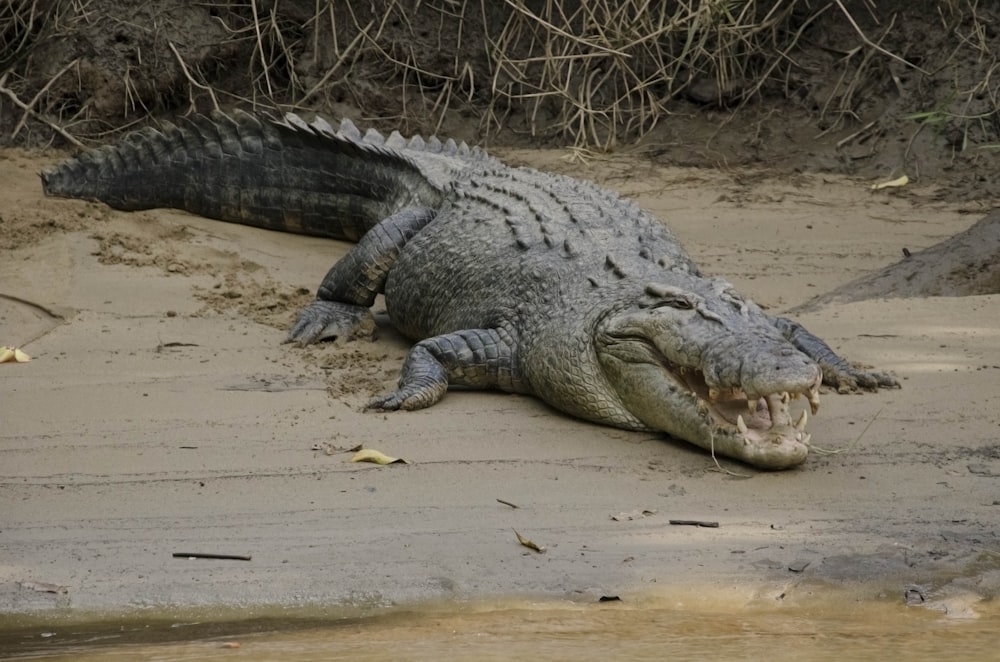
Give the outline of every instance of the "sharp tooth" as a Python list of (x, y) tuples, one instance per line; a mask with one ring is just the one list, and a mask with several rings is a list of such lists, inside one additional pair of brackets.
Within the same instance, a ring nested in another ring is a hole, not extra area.
[(785, 391), (781, 393), (781, 398), (782, 404), (786, 405), (790, 402), (790, 397), (789, 392)]
[(748, 432), (748, 428), (742, 416), (743, 415), (738, 415), (736, 424), (741, 434), (745, 436)]
[(805, 428), (808, 420), (808, 416), (805, 410), (803, 410), (798, 420), (795, 424), (795, 428), (800, 431), (803, 431)]
[(819, 395), (818, 389), (814, 388), (810, 390), (808, 396), (808, 400), (810, 404), (811, 413), (814, 415), (818, 412), (820, 400)]
[(747, 401), (748, 405), (748, 411), (752, 414), (756, 413), (759, 406), (759, 398), (752, 397), (748, 397)]

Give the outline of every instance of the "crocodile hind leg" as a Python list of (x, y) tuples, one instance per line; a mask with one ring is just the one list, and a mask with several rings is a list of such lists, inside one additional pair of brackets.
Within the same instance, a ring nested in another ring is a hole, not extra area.
[(514, 351), (515, 344), (506, 332), (496, 329), (468, 329), (422, 340), (412, 347), (405, 361), (396, 391), (368, 402), (368, 408), (387, 410), (413, 410), (429, 407), (441, 399), (450, 385), (479, 389), (498, 389), (510, 392), (526, 392), (526, 385), (515, 370)]
[(374, 320), (369, 309), (384, 286), (388, 274), (404, 245), (435, 217), (436, 211), (424, 208), (408, 208), (390, 216), (371, 228), (351, 250), (328, 271), (317, 292), (317, 299), (301, 311), (285, 342), (295, 342), (304, 345), (331, 338), (372, 337), (375, 329)]
[(793, 345), (816, 362), (822, 370), (824, 384), (831, 386), (842, 392), (856, 391), (860, 388), (871, 390), (882, 388), (899, 388), (900, 384), (895, 378), (884, 372), (862, 370), (853, 366), (840, 356), (822, 340), (808, 331), (800, 323), (781, 317), (773, 317), (774, 324)]

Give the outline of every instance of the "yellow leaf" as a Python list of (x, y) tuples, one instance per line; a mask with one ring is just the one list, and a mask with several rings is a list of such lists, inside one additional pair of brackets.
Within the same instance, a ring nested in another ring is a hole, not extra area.
[(887, 188), (902, 187), (908, 184), (910, 179), (905, 174), (896, 179), (884, 182), (873, 184), (871, 187), (872, 190), (879, 190)]
[(0, 346), (0, 363), (11, 362), (23, 363), (31, 360), (30, 356), (18, 348), (6, 346)]
[(529, 539), (525, 538), (515, 530), (514, 531), (518, 541), (521, 545), (533, 550), (539, 553), (544, 553), (545, 549), (544, 547), (541, 547)]
[(351, 462), (369, 462), (381, 465), (386, 465), (396, 463), (401, 463), (408, 464), (408, 460), (392, 457), (373, 449), (361, 449), (352, 457)]

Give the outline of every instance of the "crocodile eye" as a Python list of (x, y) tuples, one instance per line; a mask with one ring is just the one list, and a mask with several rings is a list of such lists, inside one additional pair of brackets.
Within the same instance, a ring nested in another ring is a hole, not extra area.
[(693, 310), (695, 306), (691, 300), (685, 297), (677, 296), (664, 298), (653, 306), (654, 308), (665, 307), (669, 307), (680, 310)]

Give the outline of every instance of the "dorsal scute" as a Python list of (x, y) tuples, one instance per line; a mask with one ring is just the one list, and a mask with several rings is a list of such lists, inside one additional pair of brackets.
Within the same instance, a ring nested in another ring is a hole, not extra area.
[(311, 132), (311, 129), (306, 121), (296, 114), (292, 113), (286, 113), (283, 117), (283, 123), (288, 127)]
[(397, 131), (393, 131), (385, 141), (385, 146), (394, 149), (403, 149), (407, 147), (407, 140)]
[(341, 137), (354, 141), (358, 141), (361, 139), (361, 135), (360, 131), (354, 123), (349, 118), (345, 118), (341, 120), (339, 129), (336, 133)]
[(380, 132), (372, 128), (366, 130), (361, 142), (372, 145), (379, 146), (383, 146), (385, 142), (385, 139)]
[[(359, 145), (403, 153), (414, 152), (457, 159), (455, 166), (459, 162), (480, 162), (490, 160), (489, 154), (481, 148), (449, 138), (443, 141), (436, 136), (425, 138), (418, 134), (408, 138), (396, 131), (386, 136), (371, 127), (363, 132), (348, 118), (342, 119), (336, 129), (323, 117), (317, 116), (309, 121), (292, 112), (285, 114), (276, 124), (293, 130), (323, 137), (345, 140)], [(234, 114), (236, 125), (244, 122), (243, 117), (259, 122), (253, 115), (237, 110)], [(213, 119), (217, 122), (234, 122), (233, 117), (225, 116)]]
[(316, 116), (310, 125), (314, 130), (315, 132), (328, 137), (332, 137), (336, 136), (336, 132), (324, 117)]

